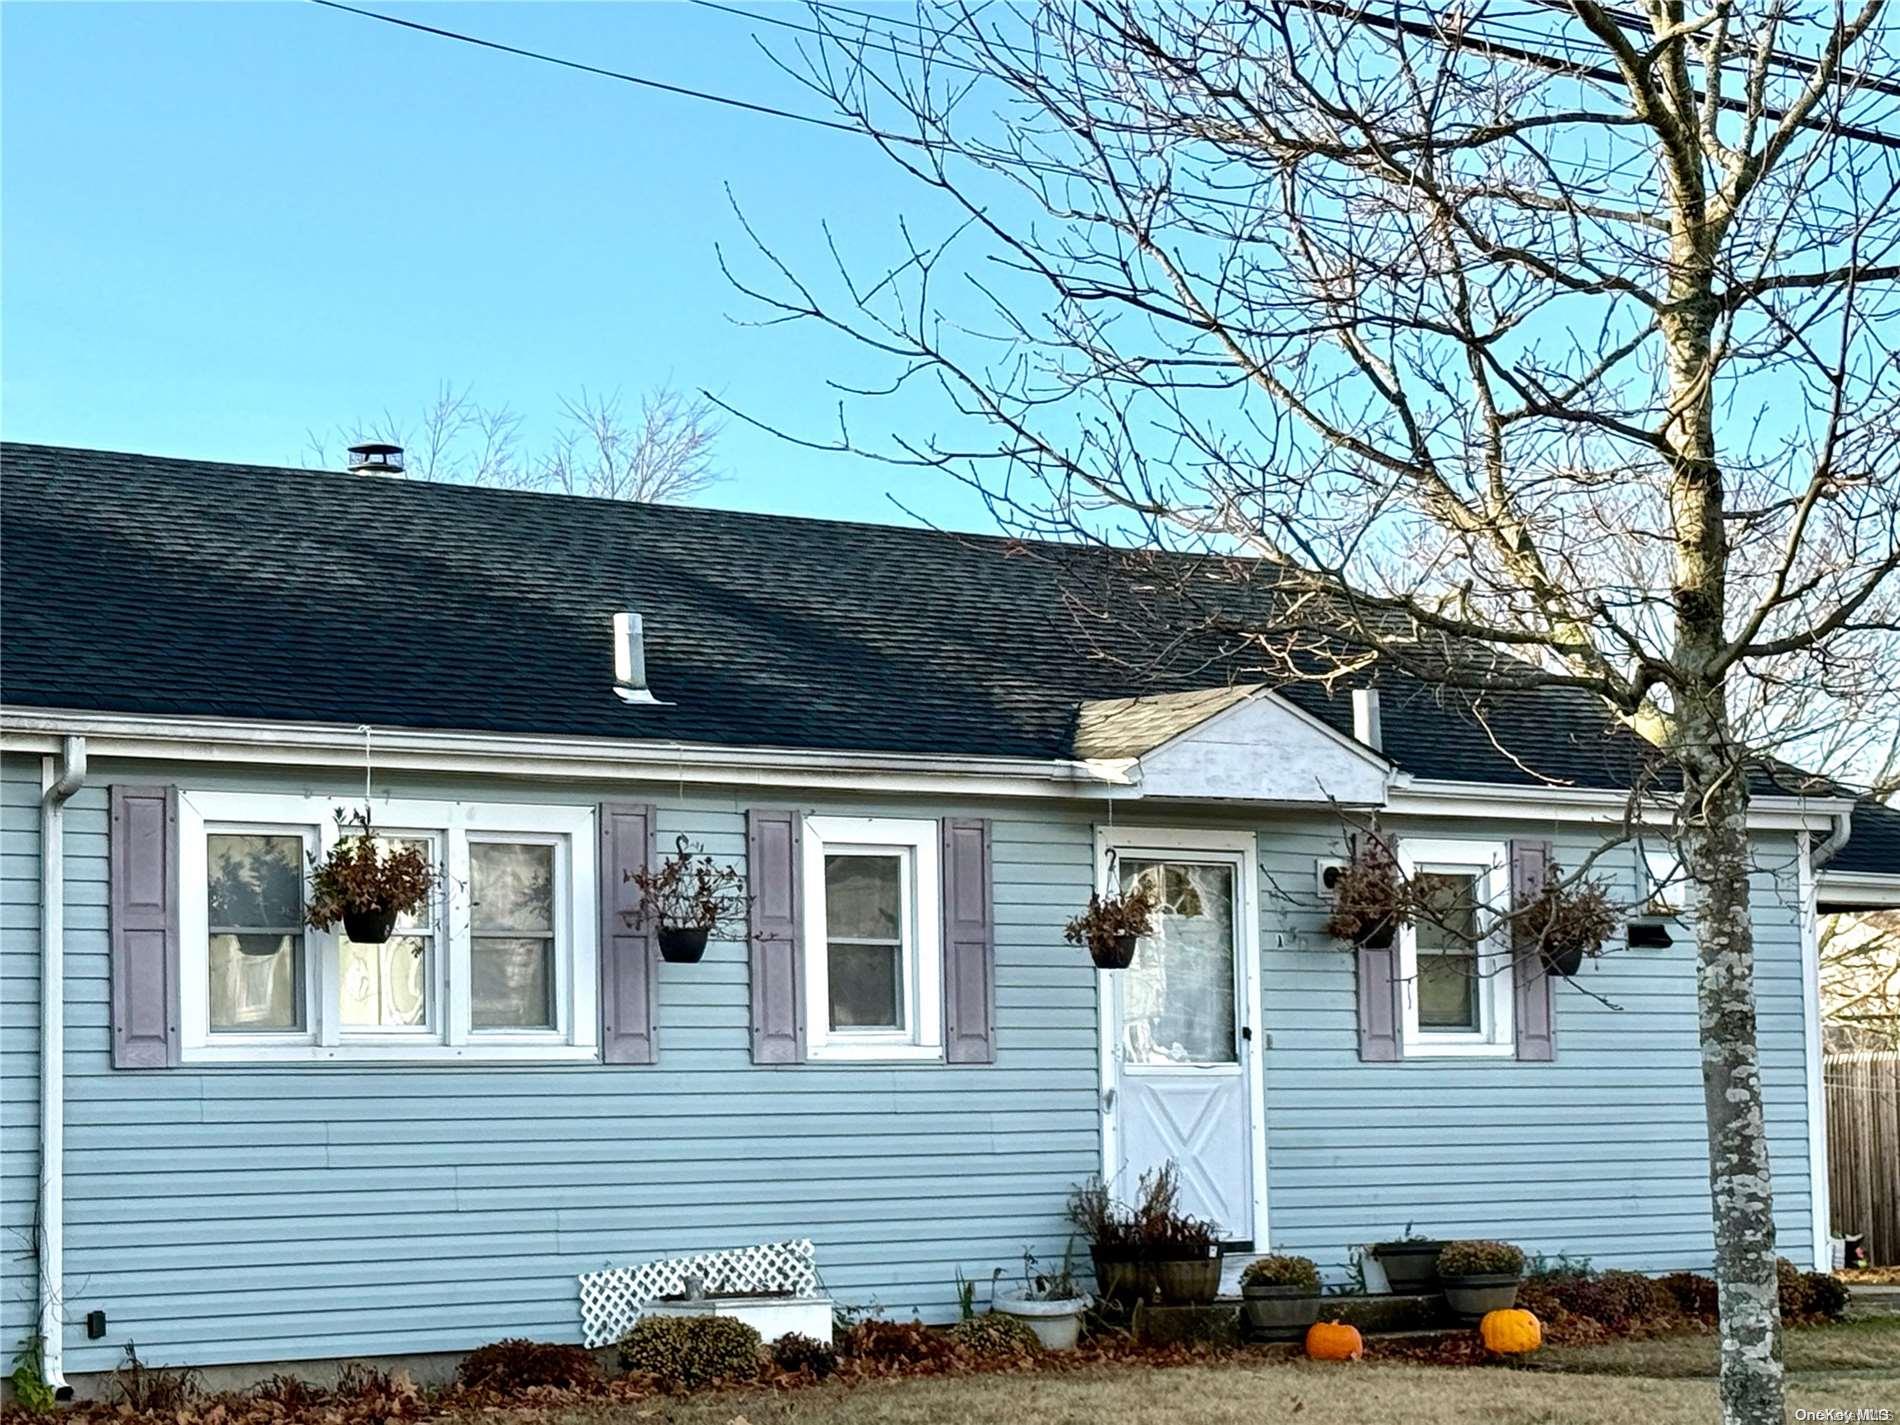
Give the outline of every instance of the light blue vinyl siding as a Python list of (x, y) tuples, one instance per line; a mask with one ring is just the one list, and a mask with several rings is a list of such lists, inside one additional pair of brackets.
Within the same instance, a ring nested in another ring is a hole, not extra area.
[[(576, 1274), (609, 1263), (811, 1235), (826, 1288), (842, 1302), (941, 1319), (954, 1313), (953, 1275), (1017, 1269), (1024, 1246), (1057, 1259), (1067, 1238), (1062, 1201), (1099, 1164), (1096, 977), (1060, 929), (1091, 886), (1094, 811), (1081, 807), (863, 800), (378, 775), (392, 795), (584, 803), (643, 794), (657, 803), (660, 845), (682, 832), (742, 866), (746, 806), (795, 804), (822, 811), (994, 818), (998, 1055), (994, 1067), (752, 1066), (744, 947), (715, 943), (703, 964), (661, 969), (658, 1066), (379, 1069), (320, 1067), (113, 1072), (108, 1063), (105, 787), (135, 781), (350, 797), (352, 777), (99, 764), (68, 812), (67, 1273), (68, 1320), (104, 1308), (111, 1327), (100, 1343), (68, 1326), (68, 1370), (109, 1369), (128, 1340), (155, 1363), (227, 1363), (465, 1348), (506, 1335), (577, 1337)], [(1364, 1066), (1356, 1059), (1352, 959), (1314, 934), (1313, 858), (1335, 852), (1324, 817), (1252, 820), (1259, 833), (1271, 1243), (1312, 1254), (1336, 1277), (1351, 1246), (1403, 1230), (1508, 1236), (1534, 1249), (1647, 1268), (1705, 1265), (1709, 1255), (1691, 947), (1623, 954), (1586, 973), (1583, 983), (1619, 1008), (1559, 989), (1557, 1063), (1443, 1061)], [(1784, 1251), (1798, 1256), (1808, 1236), (1798, 925), (1790, 840), (1760, 878), (1763, 1035)], [(8, 1221), (31, 1196), (32, 1104), (32, 866), (6, 884), (7, 965)], [(6, 849), (10, 877), (31, 858), (38, 762), (8, 763)], [(1486, 828), (1439, 825), (1435, 834), (1487, 835)], [(1182, 811), (1174, 825), (1223, 821)]]

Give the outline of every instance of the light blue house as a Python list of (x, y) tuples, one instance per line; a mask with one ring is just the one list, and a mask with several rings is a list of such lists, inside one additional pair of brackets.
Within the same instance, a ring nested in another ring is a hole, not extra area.
[[(1398, 680), (1350, 694), (1268, 685), (1221, 625), (1157, 652), (1163, 604), (1199, 579), (1238, 628), (1259, 592), (1176, 561), (1169, 593), (1107, 554), (1009, 541), (12, 445), (4, 449), (4, 553), (0, 1127), (5, 1342), (45, 1330), (48, 1370), (77, 1379), (112, 1367), (130, 1342), (147, 1362), (240, 1365), (461, 1351), (507, 1335), (578, 1339), (577, 1274), (665, 1256), (809, 1236), (834, 1299), (939, 1319), (954, 1311), (954, 1276), (1063, 1253), (1071, 1185), (1177, 1159), (1194, 1208), (1218, 1220), (1236, 1252), (1298, 1250), (1340, 1278), (1355, 1247), (1404, 1232), (1494, 1236), (1636, 1269), (1707, 1267), (1710, 1249), (1691, 929), (1669, 916), (1660, 798), (1622, 833), (1642, 750), (1565, 695), (1506, 700), (1482, 720)], [(1806, 1264), (1826, 1248), (1815, 922), (1817, 907), (1900, 903), (1900, 814), (1764, 779), (1754, 803), (1760, 1025), (1781, 1252)], [(1353, 951), (1320, 933), (1343, 821), (1376, 811), (1410, 866), (1502, 908), (1522, 874), (1614, 842), (1603, 871), (1670, 943), (1608, 952), (1570, 981), (1513, 962), (1478, 916), (1475, 943), (1405, 932), (1391, 951)], [(301, 926), (304, 865), (367, 793), (378, 827), (425, 842), (449, 889), (438, 909), (378, 950)], [(625, 916), (626, 873), (683, 836), (746, 873), (756, 934), (667, 965)], [(1061, 930), (1098, 884), (1155, 866), (1168, 896), (1162, 927), (1128, 972), (1099, 973)], [(644, 616), (643, 681), (628, 610)]]

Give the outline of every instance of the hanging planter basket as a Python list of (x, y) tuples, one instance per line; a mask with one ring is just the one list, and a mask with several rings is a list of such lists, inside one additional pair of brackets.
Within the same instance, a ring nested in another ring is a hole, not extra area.
[(1092, 937), (1088, 942), (1088, 948), (1092, 961), (1098, 970), (1119, 970), (1128, 968), (1134, 958), (1140, 938), (1134, 935)]
[(1567, 978), (1577, 976), (1585, 960), (1600, 955), (1605, 940), (1619, 927), (1620, 919), (1608, 888), (1594, 880), (1563, 884), (1561, 868), (1553, 862), (1548, 868), (1544, 886), (1522, 911), (1516, 929), (1520, 950), (1527, 945), (1536, 949), (1549, 972)]
[(357, 908), (346, 910), (343, 914), (342, 921), (346, 938), (357, 945), (379, 945), (389, 941), (398, 915), (394, 908)]
[(697, 963), (704, 957), (711, 929), (704, 926), (661, 926), (656, 937), (662, 959), (668, 963), (687, 964)]
[(1545, 949), (1544, 960), (1549, 972), (1568, 978), (1576, 976), (1581, 970), (1586, 954), (1585, 946), (1577, 944), (1563, 949)]
[(1377, 950), (1389, 949), (1395, 942), (1398, 929), (1398, 919), (1389, 915), (1367, 925), (1353, 935), (1353, 943), (1361, 948)]

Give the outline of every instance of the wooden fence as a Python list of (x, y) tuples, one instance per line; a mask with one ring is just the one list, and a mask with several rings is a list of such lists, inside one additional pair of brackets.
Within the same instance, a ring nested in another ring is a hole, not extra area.
[(1824, 1065), (1827, 1113), (1830, 1202), (1834, 1231), (1838, 1234), (1864, 1233), (1869, 1262), (1874, 1265), (1900, 1265), (1900, 1051), (1863, 1051), (1825, 1055)]

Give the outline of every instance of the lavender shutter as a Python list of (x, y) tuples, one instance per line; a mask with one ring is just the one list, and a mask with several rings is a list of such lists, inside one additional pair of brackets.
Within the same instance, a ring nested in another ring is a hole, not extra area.
[[(166, 1068), (179, 1064), (180, 1038), (179, 1020), (178, 807), (175, 787), (131, 787), (114, 785), (110, 790), (109, 876), (112, 1059), (115, 1069)], [(47, 953), (60, 953), (60, 947), (48, 947)]]
[[(1382, 949), (1360, 946), (1356, 952), (1358, 1051), (1360, 1060), (1368, 1062), (1396, 1062), (1402, 1058), (1402, 1036), (1403, 1016), (1399, 970), (1400, 958), (1396, 938), (1392, 945)], [(1394, 856), (1398, 855), (1396, 838), (1388, 838), (1388, 847)]]
[(950, 1063), (994, 1063), (994, 951), (990, 822), (984, 819), (945, 819), (942, 824), (943, 967), (946, 1061)]
[[(1552, 1061), (1555, 1057), (1554, 1038), (1553, 977), (1542, 961), (1541, 954), (1512, 955), (1516, 1052), (1518, 1061)], [(1524, 906), (1541, 891), (1547, 877), (1551, 851), (1549, 840), (1513, 840), (1509, 847), (1513, 910)]]
[(751, 898), (750, 931), (751, 1040), (753, 1061), (762, 1064), (792, 1064), (803, 1060), (805, 1037), (801, 979), (799, 855), (800, 817), (796, 811), (754, 809), (748, 812), (748, 890)]
[(648, 866), (653, 846), (654, 808), (649, 804), (605, 803), (599, 807), (600, 992), (602, 1009), (602, 1057), (606, 1063), (651, 1064), (657, 1061), (655, 1026), (656, 948), (653, 929), (636, 923), (631, 913), (638, 908), (639, 893), (627, 876)]

